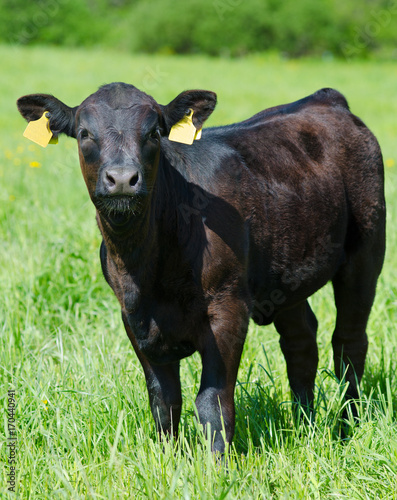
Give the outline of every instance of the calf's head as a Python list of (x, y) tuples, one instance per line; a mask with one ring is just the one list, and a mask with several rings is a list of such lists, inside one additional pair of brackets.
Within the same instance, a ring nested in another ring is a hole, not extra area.
[(167, 136), (172, 126), (193, 110), (193, 123), (198, 130), (211, 113), (216, 105), (216, 93), (200, 90), (184, 91), (166, 106), (159, 104), (150, 96), (131, 85), (120, 83), (113, 83), (102, 87), (79, 105), (73, 108), (66, 105), (53, 96), (45, 94), (34, 94), (21, 97), (17, 102), (18, 109), (27, 121), (38, 120), (47, 110), (50, 128), (54, 136), (63, 133), (77, 139), (81, 169), (91, 198), (98, 211), (102, 216), (114, 221), (127, 219), (143, 210), (151, 195), (156, 179), (159, 161), (161, 136)]

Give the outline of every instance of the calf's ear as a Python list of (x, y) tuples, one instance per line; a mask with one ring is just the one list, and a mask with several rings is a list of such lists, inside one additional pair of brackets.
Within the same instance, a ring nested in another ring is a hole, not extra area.
[(49, 114), (49, 123), (50, 129), (54, 135), (57, 135), (63, 133), (71, 137), (76, 137), (75, 122), (75, 115), (78, 107), (72, 108), (66, 105), (52, 95), (44, 94), (32, 94), (30, 95), (22, 96), (17, 101), (17, 106), (20, 113), (28, 122), (36, 120), (42, 117), (43, 114), (46, 110)]
[(210, 115), (216, 106), (217, 98), (216, 94), (214, 92), (202, 90), (190, 90), (180, 93), (175, 99), (165, 106), (161, 106), (163, 114), (164, 126), (164, 135), (167, 135), (170, 131), (171, 127), (181, 120), (185, 116), (189, 114), (190, 110), (193, 110), (193, 123), (196, 129), (200, 129), (206, 120)]

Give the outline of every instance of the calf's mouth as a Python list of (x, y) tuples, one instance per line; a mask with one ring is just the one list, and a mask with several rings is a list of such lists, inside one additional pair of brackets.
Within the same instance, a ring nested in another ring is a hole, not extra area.
[(131, 196), (129, 195), (96, 195), (93, 201), (95, 206), (100, 214), (108, 218), (113, 222), (120, 224), (127, 221), (139, 212), (142, 205), (142, 197), (138, 195)]

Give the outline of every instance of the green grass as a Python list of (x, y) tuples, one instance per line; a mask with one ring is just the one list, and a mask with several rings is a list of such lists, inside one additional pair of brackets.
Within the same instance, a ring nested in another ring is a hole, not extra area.
[[(18, 442), (17, 463), (18, 499), (125, 499), (131, 498), (172, 499), (314, 499), (397, 499), (397, 361), (396, 306), (397, 280), (397, 145), (397, 69), (395, 64), (304, 60), (297, 62), (266, 56), (231, 61), (225, 59), (131, 56), (118, 53), (35, 48), (29, 49), (1, 47), (2, 75), (0, 82), (0, 284), (0, 355), (1, 413), (0, 498), (7, 498), (6, 397), (10, 384), (16, 389)], [(338, 437), (337, 424), (344, 393), (332, 373), (330, 344), (335, 313), (331, 288), (327, 286), (310, 300), (319, 321), (320, 360), (317, 381), (317, 420), (313, 428), (293, 427), (286, 369), (274, 328), (251, 325), (240, 368), (235, 398), (237, 414), (235, 439), (222, 465), (215, 460), (194, 418), (194, 399), (199, 387), (200, 363), (196, 355), (182, 362), (184, 403), (180, 446), (158, 442), (149, 408), (142, 371), (122, 327), (118, 304), (102, 278), (99, 263), (99, 234), (78, 163), (75, 141), (61, 137), (59, 145), (42, 150), (21, 137), (26, 124), (16, 111), (15, 100), (24, 93), (49, 92), (74, 106), (103, 83), (125, 80), (152, 94), (160, 103), (166, 103), (186, 88), (205, 88), (218, 92), (219, 104), (208, 125), (215, 125), (244, 119), (263, 108), (297, 99), (325, 86), (336, 87), (346, 95), (353, 111), (361, 117), (378, 136), (387, 162), (386, 187), (388, 206), (388, 246), (386, 260), (368, 330), (370, 342), (360, 404), (361, 424), (352, 430), (350, 439), (342, 443)]]

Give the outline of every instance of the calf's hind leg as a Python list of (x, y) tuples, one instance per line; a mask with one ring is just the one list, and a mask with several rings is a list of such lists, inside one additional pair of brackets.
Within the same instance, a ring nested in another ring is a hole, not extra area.
[(316, 335), (318, 323), (316, 318), (310, 307), (309, 303), (305, 301), (290, 309), (280, 312), (276, 317), (274, 321), (275, 326), (280, 336), (280, 345), (287, 364), (287, 370), (293, 398), (296, 403), (295, 407), (295, 411), (299, 408), (299, 404), (308, 416), (311, 417), (313, 413), (314, 385), (318, 362), (318, 353), (316, 339)]
[[(359, 397), (358, 386), (363, 375), (368, 343), (366, 328), (368, 319), (375, 296), (376, 283), (383, 263), (383, 252), (362, 251), (349, 258), (348, 262), (342, 266), (332, 281), (333, 285), (337, 312), (336, 324), (332, 340), (335, 373), (339, 379), (348, 383), (346, 394), (347, 399), (355, 399)], [(356, 417), (357, 411), (355, 406), (351, 405), (352, 414)]]

